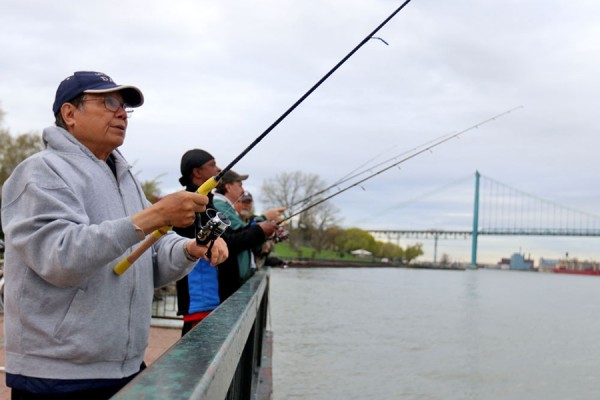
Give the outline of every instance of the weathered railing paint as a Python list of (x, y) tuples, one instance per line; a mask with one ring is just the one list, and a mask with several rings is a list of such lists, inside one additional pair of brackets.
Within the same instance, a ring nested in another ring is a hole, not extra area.
[(268, 301), (268, 270), (260, 270), (234, 294), (229, 298), (195, 328), (182, 338), (150, 366), (111, 399), (117, 400), (144, 399), (154, 400), (203, 399), (250, 399), (256, 390), (266, 324)]

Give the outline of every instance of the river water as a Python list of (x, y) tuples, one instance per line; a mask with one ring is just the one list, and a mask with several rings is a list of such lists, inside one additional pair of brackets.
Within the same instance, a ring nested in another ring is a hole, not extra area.
[(489, 270), (454, 271), (378, 268), (288, 269), (271, 269), (270, 327), (274, 332), (273, 365), (274, 399), (436, 399), (533, 400), (600, 399), (600, 277), (528, 272)]

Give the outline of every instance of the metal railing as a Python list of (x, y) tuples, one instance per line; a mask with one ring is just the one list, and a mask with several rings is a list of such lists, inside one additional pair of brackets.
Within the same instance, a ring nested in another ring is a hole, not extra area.
[(268, 269), (259, 271), (238, 290), (198, 325), (111, 399), (117, 400), (144, 399), (152, 400), (205, 399), (252, 399), (257, 391), (259, 384), (259, 374), (261, 365), (267, 318), (269, 273)]
[(152, 305), (152, 318), (162, 320), (166, 319), (171, 320), (178, 320), (183, 321), (182, 317), (177, 315), (177, 299), (176, 284), (173, 282), (166, 286), (159, 289), (155, 289)]

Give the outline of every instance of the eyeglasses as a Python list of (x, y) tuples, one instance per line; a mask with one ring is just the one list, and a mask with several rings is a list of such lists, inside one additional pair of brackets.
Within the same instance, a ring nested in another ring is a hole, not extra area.
[(116, 98), (111, 96), (107, 96), (103, 98), (97, 98), (83, 99), (82, 102), (89, 101), (103, 101), (104, 105), (107, 110), (112, 112), (116, 112), (122, 107), (125, 111), (127, 113), (127, 117), (130, 118), (134, 110), (126, 103), (122, 103)]

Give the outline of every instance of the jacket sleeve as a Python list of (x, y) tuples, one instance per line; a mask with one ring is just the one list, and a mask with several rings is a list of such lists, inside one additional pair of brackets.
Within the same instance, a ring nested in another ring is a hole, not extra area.
[(189, 239), (184, 238), (173, 232), (166, 235), (156, 243), (153, 248), (154, 285), (155, 288), (161, 287), (171, 282), (181, 278), (190, 272), (193, 268), (196, 262), (187, 260), (184, 253), (183, 248), (185, 244)]
[(228, 247), (230, 256), (245, 250), (250, 250), (262, 244), (265, 240), (265, 235), (261, 228), (257, 225), (252, 225), (241, 228), (237, 230), (233, 230), (229, 228), (224, 232), (222, 236)]
[(125, 253), (128, 248), (139, 242), (130, 217), (109, 220), (96, 224), (91, 224), (86, 214), (85, 207), (76, 194), (67, 187), (50, 181), (42, 187), (34, 183), (19, 186), (19, 191), (10, 193), (5, 189), (2, 210), (2, 218), (7, 238), (25, 263), (43, 279), (56, 286), (62, 287), (78, 285), (101, 267), (114, 261)]

